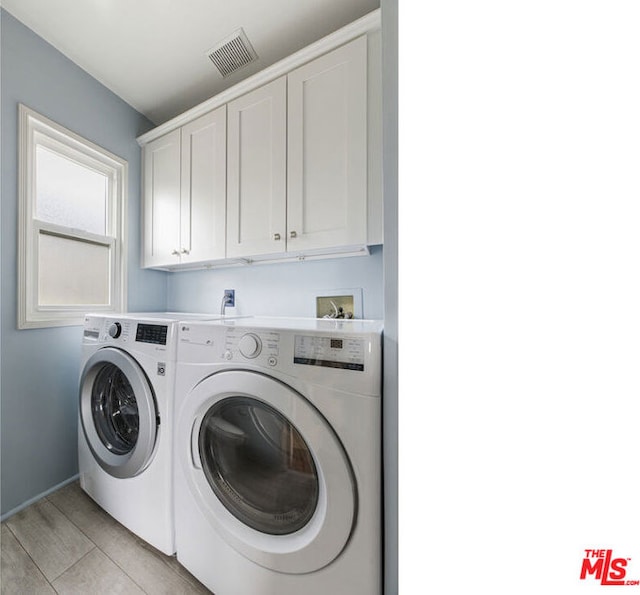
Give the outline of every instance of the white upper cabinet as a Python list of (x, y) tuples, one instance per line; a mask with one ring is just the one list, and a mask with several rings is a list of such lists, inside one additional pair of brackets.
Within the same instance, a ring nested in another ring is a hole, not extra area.
[(367, 38), (363, 36), (344, 46), (295, 70), (288, 75), (288, 120), (287, 249), (298, 251), (350, 245), (362, 245), (367, 243)]
[(363, 254), (369, 245), (382, 244), (382, 108), (380, 14), (378, 10), (262, 71), (138, 138), (144, 157), (144, 247), (143, 266), (168, 269), (191, 268), (267, 260)]
[(227, 257), (252, 256), (281, 252), (285, 250), (286, 215), (286, 77), (282, 77), (229, 103), (228, 108), (228, 180), (227, 203)]
[(367, 243), (367, 38), (363, 36), (228, 104), (228, 194), (227, 257), (246, 257), (363, 245)]
[(143, 267), (165, 267), (224, 258), (225, 254), (226, 154), (226, 108), (223, 106), (149, 143), (144, 148), (144, 244)]

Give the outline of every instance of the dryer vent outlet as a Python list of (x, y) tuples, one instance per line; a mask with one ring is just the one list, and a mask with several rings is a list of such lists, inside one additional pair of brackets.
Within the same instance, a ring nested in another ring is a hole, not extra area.
[(237, 70), (258, 59), (257, 54), (248, 39), (244, 30), (240, 28), (206, 52), (208, 56), (223, 77), (227, 77)]

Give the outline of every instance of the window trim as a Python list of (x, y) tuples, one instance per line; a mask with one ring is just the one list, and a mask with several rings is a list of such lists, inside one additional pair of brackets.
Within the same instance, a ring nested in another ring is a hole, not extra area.
[[(126, 281), (127, 277), (126, 226), (128, 175), (128, 164), (125, 160), (45, 117), (24, 105), (19, 103), (19, 147), (18, 188), (19, 218), (18, 225), (18, 329), (24, 329), (82, 325), (87, 312), (107, 312), (126, 311)], [(103, 236), (35, 219), (35, 155), (38, 144), (82, 165), (100, 172), (109, 178), (109, 191), (107, 199), (107, 233)], [(89, 305), (39, 306), (37, 302), (38, 296), (38, 240), (42, 233), (110, 247), (110, 297), (108, 305)]]

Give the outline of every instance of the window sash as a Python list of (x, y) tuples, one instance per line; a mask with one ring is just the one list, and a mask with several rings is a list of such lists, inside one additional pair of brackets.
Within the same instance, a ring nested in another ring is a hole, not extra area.
[(93, 233), (112, 235), (113, 218), (110, 207), (112, 205), (114, 176), (112, 172), (103, 172), (87, 166), (76, 159), (68, 157), (59, 151), (52, 150), (44, 143), (36, 142), (34, 147), (36, 166), (34, 205), (34, 218), (69, 227), (77, 227)]
[[(118, 250), (117, 238), (73, 230), (51, 223), (34, 220), (33, 246), (34, 262), (33, 278), (32, 307), (34, 311), (39, 311), (48, 315), (54, 312), (62, 313), (71, 311), (84, 313), (88, 311), (110, 311), (117, 301), (119, 280), (114, 277), (117, 270)], [(39, 281), (41, 272), (39, 268), (41, 259), (40, 248), (40, 240), (43, 235), (50, 236), (77, 242), (107, 248), (109, 255), (108, 269), (109, 281), (108, 300), (106, 304), (101, 303), (85, 304), (74, 304), (70, 303), (62, 305), (43, 304), (38, 300), (41, 294)]]

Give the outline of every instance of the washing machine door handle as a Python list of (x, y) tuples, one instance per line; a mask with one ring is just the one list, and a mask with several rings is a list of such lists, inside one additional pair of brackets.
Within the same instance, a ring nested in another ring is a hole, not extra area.
[(201, 415), (194, 420), (191, 431), (191, 460), (193, 467), (197, 469), (202, 470), (202, 464), (199, 449), (199, 430), (200, 426), (203, 416)]

